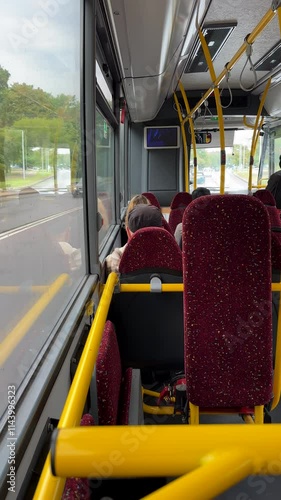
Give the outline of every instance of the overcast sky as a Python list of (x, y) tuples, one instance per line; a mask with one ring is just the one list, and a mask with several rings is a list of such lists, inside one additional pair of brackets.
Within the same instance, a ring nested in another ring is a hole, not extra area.
[(9, 71), (11, 75), (9, 83), (26, 83), (42, 89), (54, 95), (62, 93), (79, 97), (80, 93), (79, 87), (80, 77), (80, 33), (80, 6), (78, 0), (0, 0), (1, 7), (0, 28), (0, 65)]

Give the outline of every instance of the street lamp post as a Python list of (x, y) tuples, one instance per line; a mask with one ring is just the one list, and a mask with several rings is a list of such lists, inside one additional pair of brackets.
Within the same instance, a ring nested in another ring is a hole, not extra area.
[(23, 174), (23, 178), (24, 180), (26, 176), (26, 172), (25, 157), (25, 153), (24, 136), (24, 130), (21, 130), (22, 138), (22, 164)]

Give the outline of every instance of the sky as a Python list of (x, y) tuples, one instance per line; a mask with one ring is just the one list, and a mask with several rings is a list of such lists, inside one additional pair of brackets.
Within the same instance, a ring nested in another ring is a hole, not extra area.
[(80, 39), (80, 8), (78, 0), (11, 0), (7, 1), (1, 0), (0, 32), (0, 65), (11, 73), (9, 85), (16, 82), (30, 84), (54, 95), (63, 94), (80, 96)]

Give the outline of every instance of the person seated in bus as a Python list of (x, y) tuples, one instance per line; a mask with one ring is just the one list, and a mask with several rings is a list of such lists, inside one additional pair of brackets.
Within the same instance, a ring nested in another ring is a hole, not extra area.
[(280, 170), (279, 170), (275, 172), (269, 177), (266, 189), (271, 192), (275, 199), (277, 208), (281, 209), (281, 154), (279, 157), (279, 166)]
[[(200, 197), (208, 195), (211, 195), (211, 193), (209, 189), (205, 187), (199, 187), (192, 191), (192, 200), (193, 200)], [(180, 247), (181, 249), (182, 247), (182, 223), (180, 222), (177, 226), (175, 230), (174, 236), (176, 240)]]
[[(117, 269), (118, 270), (119, 263), (122, 255), (126, 246), (126, 243), (123, 247), (115, 248), (113, 252), (106, 258), (106, 266), (109, 271), (107, 272), (110, 272)], [(149, 200), (143, 195), (141, 194), (137, 194), (129, 201), (128, 206), (126, 211), (125, 220), (125, 228), (127, 231), (128, 223), (128, 218), (129, 214), (134, 207), (139, 204), (151, 205), (150, 204)]]
[[(128, 213), (126, 230), (129, 241), (135, 232), (140, 229), (147, 227), (162, 227), (162, 214), (158, 207), (148, 204), (138, 204)], [(106, 259), (106, 263), (107, 275), (111, 272), (119, 272), (119, 264), (124, 251), (126, 244), (122, 248), (115, 248), (112, 254), (108, 255)]]

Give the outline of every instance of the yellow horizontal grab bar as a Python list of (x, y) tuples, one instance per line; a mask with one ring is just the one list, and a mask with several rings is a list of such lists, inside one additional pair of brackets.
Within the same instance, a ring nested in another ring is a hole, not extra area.
[[(120, 287), (120, 292), (150, 292), (151, 288), (150, 284), (139, 284), (135, 283), (137, 284), (121, 284)], [(161, 291), (164, 292), (183, 292), (185, 286), (181, 283), (177, 283), (175, 284), (162, 284)], [(272, 291), (281, 291), (281, 283), (272, 283)]]
[[(121, 284), (120, 287), (120, 291), (123, 292), (150, 292), (151, 290), (151, 285), (149, 284)], [(170, 284), (165, 284), (165, 283), (161, 285), (161, 291), (164, 292), (183, 292), (183, 285), (182, 283)], [(159, 293), (157, 292), (152, 292), (155, 293)]]
[[(280, 458), (281, 440), (281, 424), (261, 425), (221, 424), (209, 424), (200, 426), (165, 425), (119, 426), (81, 427), (73, 429), (57, 429), (53, 435), (52, 452), (52, 468), (53, 474), (63, 477), (105, 477), (110, 467), (110, 477), (171, 476), (183, 475), (201, 465), (204, 458), (216, 451), (223, 453), (230, 449), (237, 449), (237, 442), (241, 448), (241, 461), (245, 454), (245, 450), (251, 450), (253, 465), (253, 473), (270, 474), (277, 475), (281, 474), (281, 462)], [(167, 446), (167, 435), (172, 446)], [(107, 463), (106, 472), (102, 465)]]

